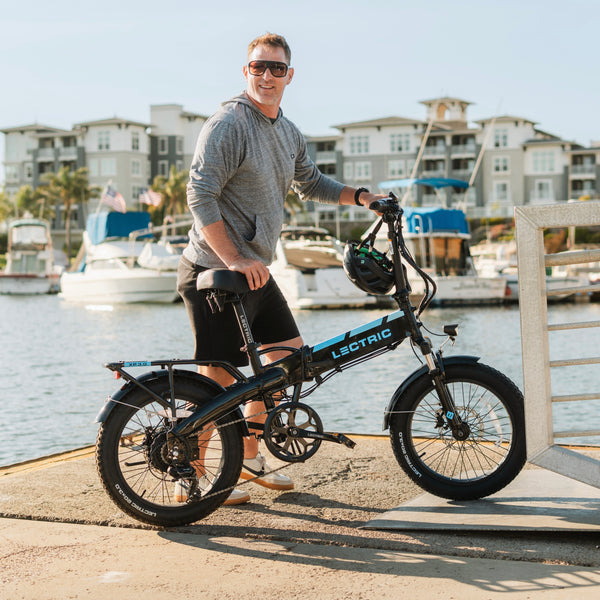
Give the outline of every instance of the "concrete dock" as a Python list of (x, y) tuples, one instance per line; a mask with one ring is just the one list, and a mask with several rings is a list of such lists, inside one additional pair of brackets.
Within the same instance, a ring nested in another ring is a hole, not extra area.
[(256, 598), (398, 598), (507, 598), (599, 598), (600, 586), (600, 489), (571, 486), (547, 471), (528, 467), (509, 487), (493, 497), (473, 503), (452, 503), (425, 494), (404, 475), (395, 460), (387, 437), (355, 436), (356, 449), (325, 444), (307, 463), (290, 465), (284, 472), (295, 480), (294, 491), (279, 493), (249, 483), (252, 502), (238, 507), (222, 507), (203, 521), (181, 528), (156, 530), (128, 518), (108, 499), (96, 475), (92, 447), (0, 469), (0, 599), (124, 598), (128, 597), (225, 599)]

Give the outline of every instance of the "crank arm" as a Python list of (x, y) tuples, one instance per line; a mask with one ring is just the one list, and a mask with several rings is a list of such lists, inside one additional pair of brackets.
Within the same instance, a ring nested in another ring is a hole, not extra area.
[(292, 438), (297, 438), (295, 439), (303, 438), (316, 439), (333, 442), (344, 445), (350, 448), (354, 448), (357, 444), (345, 435), (341, 433), (317, 432), (299, 429), (295, 427), (291, 427), (287, 430), (287, 434)]

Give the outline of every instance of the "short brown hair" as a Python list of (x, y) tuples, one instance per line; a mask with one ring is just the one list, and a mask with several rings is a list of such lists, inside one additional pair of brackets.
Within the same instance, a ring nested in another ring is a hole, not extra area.
[(256, 47), (260, 45), (265, 45), (275, 47), (279, 47), (283, 49), (285, 54), (288, 65), (291, 63), (291, 51), (287, 42), (283, 36), (271, 33), (267, 33), (254, 39), (248, 46), (247, 55), (249, 56)]

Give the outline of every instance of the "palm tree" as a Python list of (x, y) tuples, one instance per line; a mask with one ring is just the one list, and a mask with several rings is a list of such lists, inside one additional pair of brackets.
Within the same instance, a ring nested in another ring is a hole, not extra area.
[(286, 197), (284, 206), (286, 211), (289, 213), (291, 222), (294, 226), (297, 222), (297, 214), (305, 209), (305, 205), (300, 199), (297, 193), (290, 189)]
[(0, 222), (5, 220), (11, 216), (15, 210), (15, 206), (13, 202), (9, 198), (4, 189), (0, 190)]
[(49, 184), (43, 191), (44, 196), (48, 201), (50, 205), (59, 205), (64, 209), (66, 252), (69, 262), (71, 254), (71, 216), (73, 205), (77, 203), (83, 205), (88, 202), (90, 198), (97, 197), (101, 190), (96, 186), (89, 186), (88, 175), (88, 168), (82, 167), (72, 172), (69, 166), (62, 166), (57, 173), (48, 174), (47, 179)]
[(174, 223), (177, 214), (184, 214), (187, 210), (187, 183), (189, 175), (187, 170), (177, 171), (175, 166), (171, 166), (168, 177), (161, 175), (156, 176), (152, 185), (152, 190), (159, 192), (162, 196), (162, 203), (150, 214), (161, 214), (163, 223), (169, 221)]
[(16, 212), (24, 215), (28, 213), (43, 219), (52, 219), (55, 214), (55, 206), (46, 201), (46, 189), (41, 187), (34, 190), (30, 185), (25, 185), (20, 187), (14, 198), (16, 208)]

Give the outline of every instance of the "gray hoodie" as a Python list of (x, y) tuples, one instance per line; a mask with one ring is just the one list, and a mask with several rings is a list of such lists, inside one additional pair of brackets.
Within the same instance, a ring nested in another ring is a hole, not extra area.
[(305, 139), (296, 126), (280, 112), (274, 122), (256, 108), (244, 93), (222, 104), (220, 108), (204, 125), (199, 135), (191, 168), (187, 191), (188, 205), (195, 221), (190, 231), (190, 242), (183, 254), (191, 262), (210, 268), (221, 268), (225, 266), (203, 238), (201, 228), (223, 219), (228, 234), (241, 256), (261, 260), (266, 266), (272, 262), (277, 241), (283, 225), (285, 199), (291, 186), (302, 199), (337, 205), (343, 185), (321, 174), (307, 154)]

